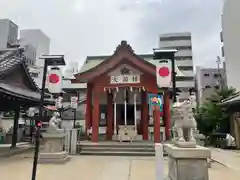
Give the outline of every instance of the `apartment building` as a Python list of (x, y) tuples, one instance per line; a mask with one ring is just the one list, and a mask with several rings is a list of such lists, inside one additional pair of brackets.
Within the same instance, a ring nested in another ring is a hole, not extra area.
[(187, 98), (189, 94), (189, 90), (193, 88), (194, 88), (194, 78), (193, 65), (192, 46), (192, 42), (191, 33), (189, 32), (184, 32), (182, 33), (169, 33), (161, 34), (159, 40), (160, 45), (158, 46), (162, 49), (178, 49), (178, 51), (175, 55), (175, 60), (177, 68), (178, 68), (176, 72), (177, 73), (176, 82), (176, 86), (180, 92), (178, 92), (179, 96), (178, 98), (183, 100)]
[(232, 0), (228, 1), (225, 1), (224, 3), (222, 19), (222, 39), (224, 44), (223, 48), (224, 52), (224, 56), (226, 65), (226, 69), (227, 81), (229, 87), (231, 87), (236, 88), (238, 92), (240, 90), (239, 73), (239, 69), (240, 65), (239, 56), (240, 28), (240, 22), (239, 24), (240, 16), (240, 10), (239, 12), (240, 1), (238, 0)]
[(0, 49), (3, 49), (10, 48), (17, 45), (18, 43), (18, 27), (15, 23), (8, 19), (0, 19)]
[(43, 59), (40, 59), (38, 58), (45, 54), (49, 54), (50, 50), (50, 38), (39, 29), (26, 29), (20, 31), (20, 42), (22, 46), (24, 46), (29, 45), (34, 47), (36, 51), (36, 60), (35, 65), (38, 67), (42, 67), (44, 66), (44, 62)]
[(197, 67), (196, 70), (196, 88), (197, 92), (196, 97), (197, 95), (197, 101), (199, 105), (205, 102), (209, 96), (210, 97), (215, 91), (215, 90), (226, 86), (226, 79), (225, 70), (222, 68), (216, 69), (218, 68), (207, 68)]

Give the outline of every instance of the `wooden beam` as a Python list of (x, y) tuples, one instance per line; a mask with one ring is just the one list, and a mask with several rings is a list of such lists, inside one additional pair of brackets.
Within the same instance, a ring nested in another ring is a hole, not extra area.
[(13, 130), (12, 139), (11, 148), (15, 148), (18, 140), (18, 122), (19, 118), (20, 108), (16, 109), (15, 108), (14, 115), (14, 121)]

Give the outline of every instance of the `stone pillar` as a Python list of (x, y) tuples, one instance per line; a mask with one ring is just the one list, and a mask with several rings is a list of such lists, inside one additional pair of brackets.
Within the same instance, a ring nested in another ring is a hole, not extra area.
[(208, 148), (197, 146), (194, 148), (186, 148), (178, 147), (172, 144), (167, 144), (165, 148), (168, 154), (168, 162), (169, 160), (168, 167), (169, 171), (168, 174), (168, 178), (172, 180), (197, 180), (195, 179), (204, 180), (209, 180), (208, 173), (208, 167), (209, 167), (207, 159), (211, 157), (210, 151)]
[(70, 153), (73, 155), (76, 155), (77, 153), (77, 131), (79, 130), (75, 129), (73, 129), (70, 131), (71, 135), (70, 137), (71, 137), (70, 141), (71, 139), (71, 149)]
[(155, 143), (155, 149), (156, 165), (156, 179), (159, 180), (164, 180), (164, 164), (163, 149), (163, 144), (159, 143)]
[(11, 147), (14, 148), (15, 148), (18, 140), (18, 124), (20, 109), (15, 109), (14, 112), (14, 120), (13, 129), (12, 138)]
[(93, 101), (94, 103), (93, 108), (92, 129), (92, 141), (94, 142), (98, 142), (99, 132), (99, 125), (100, 113), (99, 100), (99, 96), (100, 96), (99, 92), (96, 91), (98, 90), (94, 90), (93, 93)]
[(136, 103), (137, 95), (135, 91), (134, 96), (134, 123), (135, 131), (137, 134), (137, 104)]
[(117, 94), (118, 91), (115, 91), (114, 94), (114, 100), (113, 98), (114, 104), (114, 134), (116, 137), (117, 133), (117, 106), (116, 102)]
[(107, 93), (107, 140), (111, 140), (112, 139), (113, 131), (113, 94), (109, 93)]
[(164, 91), (164, 105), (163, 109), (164, 113), (164, 120), (165, 130), (166, 140), (169, 140), (171, 137), (171, 131), (170, 133), (171, 125), (171, 111), (169, 95), (169, 91), (170, 90), (166, 89)]
[(86, 104), (85, 122), (85, 133), (87, 136), (87, 131), (92, 125), (92, 88), (90, 84), (87, 84)]
[(124, 105), (124, 126), (127, 126), (127, 101), (125, 96)]
[(153, 109), (154, 126), (154, 142), (156, 143), (160, 143), (161, 139), (160, 141), (160, 111), (159, 107), (154, 106), (156, 107)]
[(143, 140), (148, 140), (148, 122), (149, 118), (148, 111), (149, 108), (148, 107), (147, 95), (146, 91), (142, 91), (141, 94), (142, 107), (141, 112), (142, 130), (143, 136)]

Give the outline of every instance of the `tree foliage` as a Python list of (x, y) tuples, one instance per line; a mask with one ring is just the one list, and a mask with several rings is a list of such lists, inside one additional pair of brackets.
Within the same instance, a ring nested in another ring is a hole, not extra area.
[(215, 92), (210, 96), (206, 102), (201, 105), (198, 111), (195, 116), (196, 120), (198, 124), (198, 128), (200, 132), (206, 135), (208, 135), (214, 132), (229, 132), (229, 120), (230, 116), (225, 107), (219, 105), (222, 101), (223, 100), (230, 97), (235, 94), (236, 94), (236, 90), (232, 88), (224, 88), (220, 90), (215, 90)]

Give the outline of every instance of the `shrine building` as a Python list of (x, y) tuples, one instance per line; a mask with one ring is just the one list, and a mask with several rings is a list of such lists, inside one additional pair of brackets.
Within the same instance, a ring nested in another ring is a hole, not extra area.
[[(87, 59), (82, 67), (83, 71), (75, 75), (75, 78), (71, 80), (71, 84), (86, 83), (85, 118), (85, 128), (86, 132), (90, 129), (92, 134), (91, 139), (94, 142), (101, 141), (100, 134), (106, 134), (106, 140), (115, 140), (124, 141), (132, 138), (133, 140), (149, 140), (157, 142), (170, 138), (171, 130), (171, 117), (170, 108), (171, 104), (169, 94), (170, 90), (158, 88), (156, 81), (156, 66), (152, 63), (135, 54), (130, 45), (128, 45), (126, 41), (122, 41), (111, 56), (106, 56), (100, 63), (93, 60), (91, 61)], [(157, 110), (154, 111), (149, 108), (149, 93), (158, 94), (162, 95), (163, 99), (163, 111)]]

